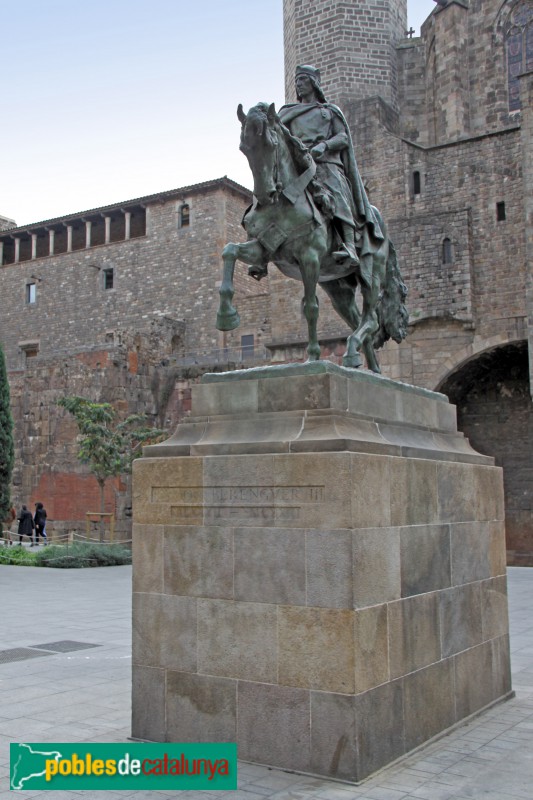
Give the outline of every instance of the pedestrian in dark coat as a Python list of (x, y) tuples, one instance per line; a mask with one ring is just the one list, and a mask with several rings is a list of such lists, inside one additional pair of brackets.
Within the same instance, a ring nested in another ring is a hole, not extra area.
[[(27, 509), (26, 505), (22, 505), (21, 510), (18, 516), (19, 526), (18, 525), (19, 545), (22, 545), (22, 537), (27, 536), (33, 539), (34, 521), (31, 512)], [(33, 547), (33, 541), (32, 542)]]
[(45, 527), (46, 525), (47, 513), (42, 502), (37, 502), (35, 505), (36, 509), (34, 517), (36, 541), (37, 546), (39, 543), (39, 537), (42, 537), (44, 545), (46, 543), (47, 539)]

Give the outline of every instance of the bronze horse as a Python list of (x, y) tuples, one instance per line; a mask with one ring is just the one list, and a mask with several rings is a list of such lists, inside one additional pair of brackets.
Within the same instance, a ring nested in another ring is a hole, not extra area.
[[(357, 266), (351, 261), (337, 262), (332, 254), (338, 245), (331, 219), (331, 197), (315, 180), (316, 166), (307, 148), (281, 123), (273, 104), (259, 103), (245, 115), (240, 104), (237, 113), (242, 126), (240, 149), (248, 159), (254, 180), (254, 201), (242, 220), (249, 239), (244, 244), (228, 243), (223, 251), (223, 278), (220, 288), (220, 304), (216, 323), (219, 330), (227, 331), (238, 327), (240, 320), (232, 301), (234, 293), (233, 278), (236, 259), (250, 265), (249, 274), (259, 280), (267, 274), (267, 264), (272, 261), (286, 276), (301, 280), (304, 285), (303, 310), (308, 326), (308, 360), (320, 360), (320, 347), (317, 337), (318, 304), (316, 288), (318, 282), (329, 296), (336, 311), (353, 332), (348, 338), (342, 365), (354, 368), (362, 365), (360, 350), (364, 353), (368, 369), (380, 373), (375, 351), (391, 338), (400, 343), (406, 337), (408, 316), (404, 303), (407, 290), (401, 278), (394, 247), (388, 238), (381, 214), (374, 208), (385, 238), (374, 241), (371, 252), (361, 256), (367, 262)], [(362, 295), (362, 313), (355, 302), (355, 292), (358, 285)]]

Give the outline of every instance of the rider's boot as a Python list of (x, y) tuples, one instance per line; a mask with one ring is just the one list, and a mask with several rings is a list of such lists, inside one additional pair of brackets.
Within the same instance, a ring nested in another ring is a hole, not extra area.
[(358, 266), (360, 262), (356, 251), (355, 240), (355, 231), (353, 227), (347, 223), (342, 222), (342, 232), (343, 244), (341, 249), (332, 253), (335, 260), (342, 263), (348, 259), (354, 266)]

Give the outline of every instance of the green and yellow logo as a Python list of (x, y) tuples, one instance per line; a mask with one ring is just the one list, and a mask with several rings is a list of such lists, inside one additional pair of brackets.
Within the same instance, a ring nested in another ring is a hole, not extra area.
[(10, 789), (23, 791), (44, 790), (123, 790), (127, 789), (176, 790), (192, 789), (205, 790), (232, 790), (237, 788), (237, 745), (225, 743), (186, 744), (170, 743), (161, 744), (145, 743), (64, 743), (58, 744), (28, 743), (11, 743), (10, 748)]

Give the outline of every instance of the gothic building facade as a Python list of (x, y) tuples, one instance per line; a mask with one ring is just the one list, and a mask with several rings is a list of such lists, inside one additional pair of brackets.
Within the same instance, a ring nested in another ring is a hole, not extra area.
[[(298, 63), (319, 66), (326, 98), (342, 107), (351, 127), (359, 167), (372, 202), (381, 209), (398, 251), (409, 292), (410, 332), (402, 346), (388, 343), (380, 355), (383, 372), (390, 377), (448, 394), (458, 409), (459, 425), (479, 451), (493, 455), (504, 470), (509, 562), (533, 564), (533, 478), (530, 374), (533, 298), (531, 282), (533, 226), (533, 0), (439, 0), (417, 38), (407, 31), (407, 0), (284, 0), (286, 101), (295, 101), (293, 74)], [(0, 220), (0, 289), (6, 310), (0, 321), (0, 338), (6, 351), (17, 431), (18, 453), (14, 496), (17, 501), (40, 499), (58, 503), (50, 514), (63, 527), (75, 526), (93, 500), (88, 475), (76, 465), (73, 424), (53, 405), (60, 393), (76, 393), (120, 403), (125, 411), (143, 410), (170, 427), (188, 410), (189, 384), (202, 369), (225, 369), (241, 363), (304, 358), (306, 327), (300, 311), (301, 287), (273, 271), (259, 285), (247, 277), (244, 265), (238, 271), (236, 300), (243, 321), (239, 330), (224, 335), (214, 330), (221, 251), (225, 243), (243, 238), (239, 220), (250, 199), (248, 192), (226, 178), (18, 229), (11, 220)], [(338, 358), (346, 331), (321, 292), (320, 335), (326, 357)], [(108, 501), (127, 527), (127, 491), (117, 480)]]

